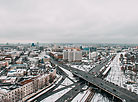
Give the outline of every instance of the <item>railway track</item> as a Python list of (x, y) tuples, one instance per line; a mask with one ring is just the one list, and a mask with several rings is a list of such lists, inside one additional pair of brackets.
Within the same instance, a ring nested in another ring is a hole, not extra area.
[(95, 93), (95, 91), (91, 89), (90, 91), (92, 92), (90, 93), (85, 101), (86, 102), (91, 102), (92, 99)]

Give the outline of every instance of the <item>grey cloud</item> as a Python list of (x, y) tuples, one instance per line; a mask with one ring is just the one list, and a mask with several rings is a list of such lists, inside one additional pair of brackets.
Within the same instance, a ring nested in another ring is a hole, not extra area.
[(137, 5), (138, 1), (136, 0), (109, 0), (72, 0), (66, 1), (68, 0), (38, 0), (40, 1), (34, 0), (5, 0), (0, 2), (0, 41), (3, 42), (7, 41), (12, 42), (29, 42), (33, 41), (46, 42), (96, 42), (119, 43), (138, 43), (137, 38), (138, 40), (138, 32), (137, 28), (138, 24), (138, 14), (137, 9), (138, 9)]

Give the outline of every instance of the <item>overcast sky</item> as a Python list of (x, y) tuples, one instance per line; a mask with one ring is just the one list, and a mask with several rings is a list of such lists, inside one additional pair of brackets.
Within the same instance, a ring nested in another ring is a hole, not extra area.
[(62, 43), (60, 42), (89, 43), (138, 43), (138, 0), (0, 0), (0, 43), (13, 42), (27, 43), (30, 42), (42, 42), (51, 43), (55, 42)]

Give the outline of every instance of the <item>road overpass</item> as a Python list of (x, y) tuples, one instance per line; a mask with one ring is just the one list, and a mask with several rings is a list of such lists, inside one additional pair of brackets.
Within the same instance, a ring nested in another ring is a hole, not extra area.
[(119, 99), (123, 101), (124, 100), (126, 100), (126, 102), (138, 102), (138, 95), (127, 90), (121, 87), (114, 84), (101, 79), (102, 78), (99, 78), (95, 77), (88, 73), (86, 73), (82, 71), (77, 71), (77, 73), (75, 72), (74, 74), (74, 72), (72, 73), (79, 77), (94, 85), (99, 88), (105, 91)]
[(70, 71), (71, 72), (75, 75), (84, 80), (101, 89), (102, 90), (103, 90), (108, 93), (121, 100), (123, 101), (121, 102), (138, 102), (138, 95), (125, 89), (110, 82), (103, 80), (100, 78), (96, 77), (93, 75), (89, 73), (73, 68), (66, 65), (59, 64), (59, 63), (54, 61), (54, 65), (55, 64)]

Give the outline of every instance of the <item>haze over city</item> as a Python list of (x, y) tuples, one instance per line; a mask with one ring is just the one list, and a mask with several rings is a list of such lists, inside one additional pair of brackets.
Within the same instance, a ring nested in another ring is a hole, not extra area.
[(24, 43), (35, 42), (52, 43), (50, 42), (59, 43), (68, 43), (72, 42), (77, 43), (134, 43), (138, 43), (138, 32), (137, 28), (138, 24), (138, 5), (137, 7), (138, 1), (136, 0), (80, 0), (68, 0), (70, 1), (64, 0), (26, 0), (4, 0), (0, 2), (0, 43), (7, 43), (5, 42), (14, 43), (19, 43), (17, 42)]

